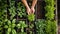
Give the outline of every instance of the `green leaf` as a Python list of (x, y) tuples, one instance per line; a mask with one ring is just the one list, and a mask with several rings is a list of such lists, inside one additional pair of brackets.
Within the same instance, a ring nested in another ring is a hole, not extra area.
[(29, 14), (31, 15), (27, 15), (29, 21), (34, 21), (35, 19), (35, 15), (33, 14)]
[(21, 24), (17, 24), (17, 27), (20, 28)]
[(8, 28), (8, 32), (11, 32), (11, 28)]
[(12, 23), (15, 24), (16, 20), (15, 18), (14, 20), (13, 18)]
[(8, 28), (8, 25), (5, 25), (4, 28)]
[(14, 28), (16, 25), (17, 24), (12, 24), (12, 28)]
[(16, 31), (17, 30), (12, 29), (12, 34), (17, 34)]

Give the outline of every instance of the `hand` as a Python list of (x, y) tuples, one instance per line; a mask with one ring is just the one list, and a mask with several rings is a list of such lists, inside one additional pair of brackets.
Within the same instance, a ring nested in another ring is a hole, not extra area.
[(27, 8), (27, 11), (28, 15), (31, 14), (31, 9), (29, 8)]
[(35, 9), (33, 8), (31, 8), (31, 13), (34, 13), (35, 11)]

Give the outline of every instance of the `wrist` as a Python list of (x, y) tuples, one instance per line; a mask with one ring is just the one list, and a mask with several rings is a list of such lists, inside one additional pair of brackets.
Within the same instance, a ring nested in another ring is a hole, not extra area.
[(27, 9), (29, 9), (29, 6), (26, 6)]
[(34, 6), (30, 7), (33, 8), (34, 8)]

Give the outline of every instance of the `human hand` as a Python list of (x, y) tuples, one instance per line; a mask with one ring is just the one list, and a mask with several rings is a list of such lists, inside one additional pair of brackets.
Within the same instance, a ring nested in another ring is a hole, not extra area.
[(33, 12), (34, 14), (35, 10), (32, 6), (31, 11), (32, 14)]
[(33, 8), (29, 9), (31, 8), (27, 8), (27, 11), (28, 15), (34, 13), (35, 11), (35, 9)]
[(31, 9), (29, 8), (27, 8), (27, 11), (28, 15), (31, 14)]

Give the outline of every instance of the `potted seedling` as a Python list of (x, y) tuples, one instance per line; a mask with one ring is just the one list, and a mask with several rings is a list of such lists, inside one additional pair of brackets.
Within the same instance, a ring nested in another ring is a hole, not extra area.
[(21, 32), (18, 33), (22, 34), (27, 34), (24, 32), (24, 28), (28, 26), (25, 24), (25, 21), (19, 21), (19, 23), (17, 25), (18, 28), (21, 28)]

